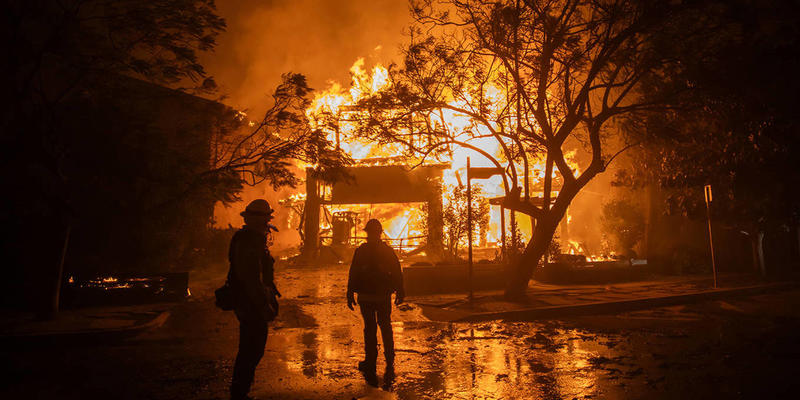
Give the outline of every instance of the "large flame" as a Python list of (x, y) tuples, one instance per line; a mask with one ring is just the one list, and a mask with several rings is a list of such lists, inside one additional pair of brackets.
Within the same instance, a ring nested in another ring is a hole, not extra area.
[[(311, 105), (306, 112), (312, 127), (326, 132), (327, 137), (355, 160), (365, 164), (390, 164), (404, 152), (400, 145), (379, 145), (373, 142), (355, 137), (355, 105), (362, 99), (389, 87), (392, 83), (389, 71), (381, 65), (374, 66), (371, 71), (367, 69), (363, 58), (358, 58), (351, 68), (352, 81), (349, 90), (334, 82), (329, 82), (329, 87), (316, 95)], [(479, 148), (502, 162), (507, 162), (502, 145), (511, 146), (510, 141), (501, 143), (484, 125), (476, 123), (468, 115), (449, 109), (443, 109), (429, 116), (431, 125), (446, 129), (454, 135), (455, 139)], [(443, 190), (445, 194), (466, 183), (466, 168), (468, 156), (473, 167), (496, 167), (493, 161), (465, 147), (453, 146), (449, 149), (449, 160), (444, 160), (452, 166), (443, 173)], [(387, 236), (393, 238), (421, 235), (420, 227), (416, 226), (409, 210), (398, 210), (397, 214), (385, 223)], [(509, 106), (506, 101), (506, 93), (502, 88), (488, 84), (478, 90), (471, 91), (481, 95), (492, 108), (488, 111), (490, 115), (499, 115), (502, 109)], [(540, 187), (544, 181), (545, 163), (544, 159), (536, 159), (529, 165), (530, 175), (528, 183), (532, 196), (540, 195), (535, 188)], [(477, 244), (482, 239), (489, 243), (499, 243), (501, 239), (500, 224), (501, 215), (499, 207), (491, 208), (489, 227), (484, 238), (475, 238)], [(506, 195), (502, 177), (497, 175), (479, 182), (486, 197), (497, 197)], [(517, 223), (524, 240), (530, 239), (532, 230), (530, 217), (517, 215)], [(575, 174), (581, 172), (573, 151), (566, 154), (567, 163)], [(470, 98), (451, 100), (451, 106), (463, 109), (469, 109)], [(515, 121), (509, 120), (491, 128), (508, 131), (514, 128)], [(559, 178), (558, 169), (553, 168), (552, 178)], [(518, 163), (514, 165), (519, 172), (524, 168)], [(524, 186), (524, 182), (519, 181), (518, 186)], [(354, 207), (339, 208), (350, 210)], [(556, 186), (553, 195), (557, 194)]]

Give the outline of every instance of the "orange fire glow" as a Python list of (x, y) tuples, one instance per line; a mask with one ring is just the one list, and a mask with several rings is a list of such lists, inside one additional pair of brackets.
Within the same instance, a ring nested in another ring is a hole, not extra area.
[[(329, 139), (346, 152), (358, 163), (367, 165), (401, 163), (406, 165), (409, 160), (398, 157), (404, 153), (399, 145), (381, 145), (355, 137), (355, 105), (366, 96), (373, 95), (392, 84), (389, 70), (378, 64), (370, 70), (366, 69), (363, 59), (358, 59), (351, 68), (352, 81), (349, 90), (335, 82), (330, 82), (329, 87), (316, 95), (306, 113), (313, 128), (323, 130)], [(456, 139), (478, 147), (498, 160), (505, 160), (505, 154), (499, 139), (484, 132), (487, 128), (475, 123), (469, 116), (447, 109), (432, 114), (429, 121), (432, 125), (444, 127), (454, 133)], [(449, 151), (449, 160), (435, 160), (450, 164), (451, 168), (443, 172), (443, 192), (448, 193), (458, 186), (466, 183), (467, 156), (471, 158), (471, 167), (496, 167), (492, 161), (466, 148), (454, 145)], [(421, 227), (416, 225), (409, 211), (400, 210), (386, 223), (388, 237), (422, 235)], [(475, 238), (475, 242), (499, 243), (501, 239), (500, 224), (500, 206), (491, 206), (489, 227), (484, 238)], [(531, 196), (541, 196), (541, 189), (544, 179), (545, 159), (537, 159), (530, 167), (531, 172), (528, 184), (531, 189)], [(487, 179), (478, 181), (486, 197), (498, 197), (506, 195), (502, 177), (497, 175)], [(505, 92), (500, 88), (488, 85), (484, 89), (484, 95), (497, 110), (489, 112), (499, 113), (499, 109), (506, 107)], [(524, 240), (529, 239), (532, 231), (530, 218), (518, 214), (517, 222)], [(566, 154), (567, 163), (577, 175), (581, 169), (575, 159), (575, 150)], [(554, 179), (553, 196), (557, 195), (559, 174), (556, 166), (551, 173)], [(454, 100), (451, 105), (467, 108), (467, 100)], [(515, 121), (508, 121), (505, 130), (510, 130)], [(522, 170), (522, 165), (515, 165), (518, 170)], [(524, 186), (520, 180), (518, 186)]]

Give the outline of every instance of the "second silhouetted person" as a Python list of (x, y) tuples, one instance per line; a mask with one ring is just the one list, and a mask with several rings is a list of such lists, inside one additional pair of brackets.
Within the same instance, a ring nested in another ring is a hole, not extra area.
[(367, 241), (355, 250), (349, 273), (347, 296), (348, 307), (353, 310), (353, 304), (358, 304), (364, 321), (365, 359), (357, 365), (370, 383), (376, 384), (377, 339), (376, 335), (378, 326), (381, 332), (386, 362), (386, 375), (393, 376), (395, 352), (391, 322), (392, 293), (396, 293), (395, 304), (400, 305), (405, 297), (402, 272), (399, 261), (392, 248), (380, 239), (383, 229), (380, 222), (374, 218), (366, 223), (364, 230), (367, 234)]

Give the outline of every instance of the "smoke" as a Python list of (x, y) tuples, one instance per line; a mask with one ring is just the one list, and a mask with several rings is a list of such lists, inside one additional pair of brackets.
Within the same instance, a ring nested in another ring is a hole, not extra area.
[(340, 1), (308, 0), (285, 1), (225, 0), (218, 3), (218, 11), (227, 21), (229, 29), (218, 38), (218, 45), (215, 52), (207, 55), (204, 64), (228, 97), (226, 103), (240, 109), (248, 109), (253, 117), (263, 113), (269, 103), (269, 96), (279, 81), (281, 74), (289, 71), (305, 74), (313, 88), (323, 89), (331, 79), (347, 85), (350, 81), (349, 68), (358, 57), (366, 57), (368, 62), (381, 62), (400, 61), (398, 48), (404, 41), (403, 29), (411, 23), (407, 2), (400, 0), (352, 0)]
[[(407, 2), (400, 0), (351, 0), (341, 1), (307, 0), (283, 1), (223, 0), (217, 2), (219, 13), (227, 20), (228, 28), (219, 38), (216, 52), (204, 55), (203, 62), (210, 75), (214, 76), (228, 105), (247, 112), (253, 119), (258, 119), (271, 104), (271, 95), (282, 73), (291, 72), (306, 74), (310, 86), (320, 90), (327, 87), (329, 81), (337, 81), (348, 87), (350, 80), (350, 66), (360, 57), (366, 58), (368, 64), (398, 62), (400, 58), (399, 46), (405, 41), (403, 29), (411, 23)], [(279, 249), (299, 245), (299, 234), (288, 223), (290, 210), (278, 205), (278, 201), (297, 191), (289, 189), (275, 191), (266, 184), (253, 187), (247, 187), (241, 195), (243, 201), (227, 207), (217, 206), (215, 212), (215, 225), (219, 227), (240, 226), (242, 222), (239, 213), (250, 200), (264, 197), (277, 211), (274, 223), (282, 230), (275, 237), (275, 248)]]
[[(340, 1), (308, 0), (284, 1), (218, 0), (218, 11), (228, 22), (228, 30), (218, 38), (218, 45), (214, 53), (205, 55), (204, 64), (210, 74), (214, 76), (228, 105), (247, 112), (252, 119), (258, 119), (271, 103), (271, 93), (279, 82), (281, 74), (292, 71), (306, 75), (312, 88), (324, 91), (333, 80), (348, 88), (351, 80), (350, 68), (357, 59), (365, 58), (367, 65), (401, 62), (400, 46), (408, 40), (402, 31), (412, 22), (405, 0), (344, 0)], [(602, 241), (600, 223), (602, 205), (611, 199), (614, 191), (610, 184), (614, 176), (613, 169), (596, 177), (576, 198), (570, 208), (571, 222), (566, 229), (559, 229), (562, 242), (572, 240), (582, 243), (588, 253), (599, 253)], [(281, 230), (275, 237), (275, 250), (299, 245), (299, 236), (296, 231), (297, 215), (289, 225), (291, 211), (279, 205), (278, 201), (298, 191), (293, 189), (282, 189), (276, 192), (266, 184), (247, 188), (241, 193), (242, 201), (227, 207), (218, 206), (215, 212), (216, 227), (239, 226), (243, 223), (239, 213), (249, 201), (263, 197), (277, 210), (274, 222)], [(518, 220), (524, 236), (530, 237), (529, 217), (518, 214)], [(579, 151), (578, 162), (587, 166), (589, 154)]]

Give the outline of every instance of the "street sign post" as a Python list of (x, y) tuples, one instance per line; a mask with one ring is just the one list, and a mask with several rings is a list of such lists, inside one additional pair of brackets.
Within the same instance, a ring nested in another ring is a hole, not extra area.
[(471, 167), (470, 157), (467, 157), (467, 207), (468, 243), (468, 288), (469, 292), (468, 297), (470, 303), (474, 301), (473, 280), (473, 240), (472, 217), (472, 204), (471, 179), (487, 179), (499, 174), (504, 174), (504, 169), (497, 167)]

